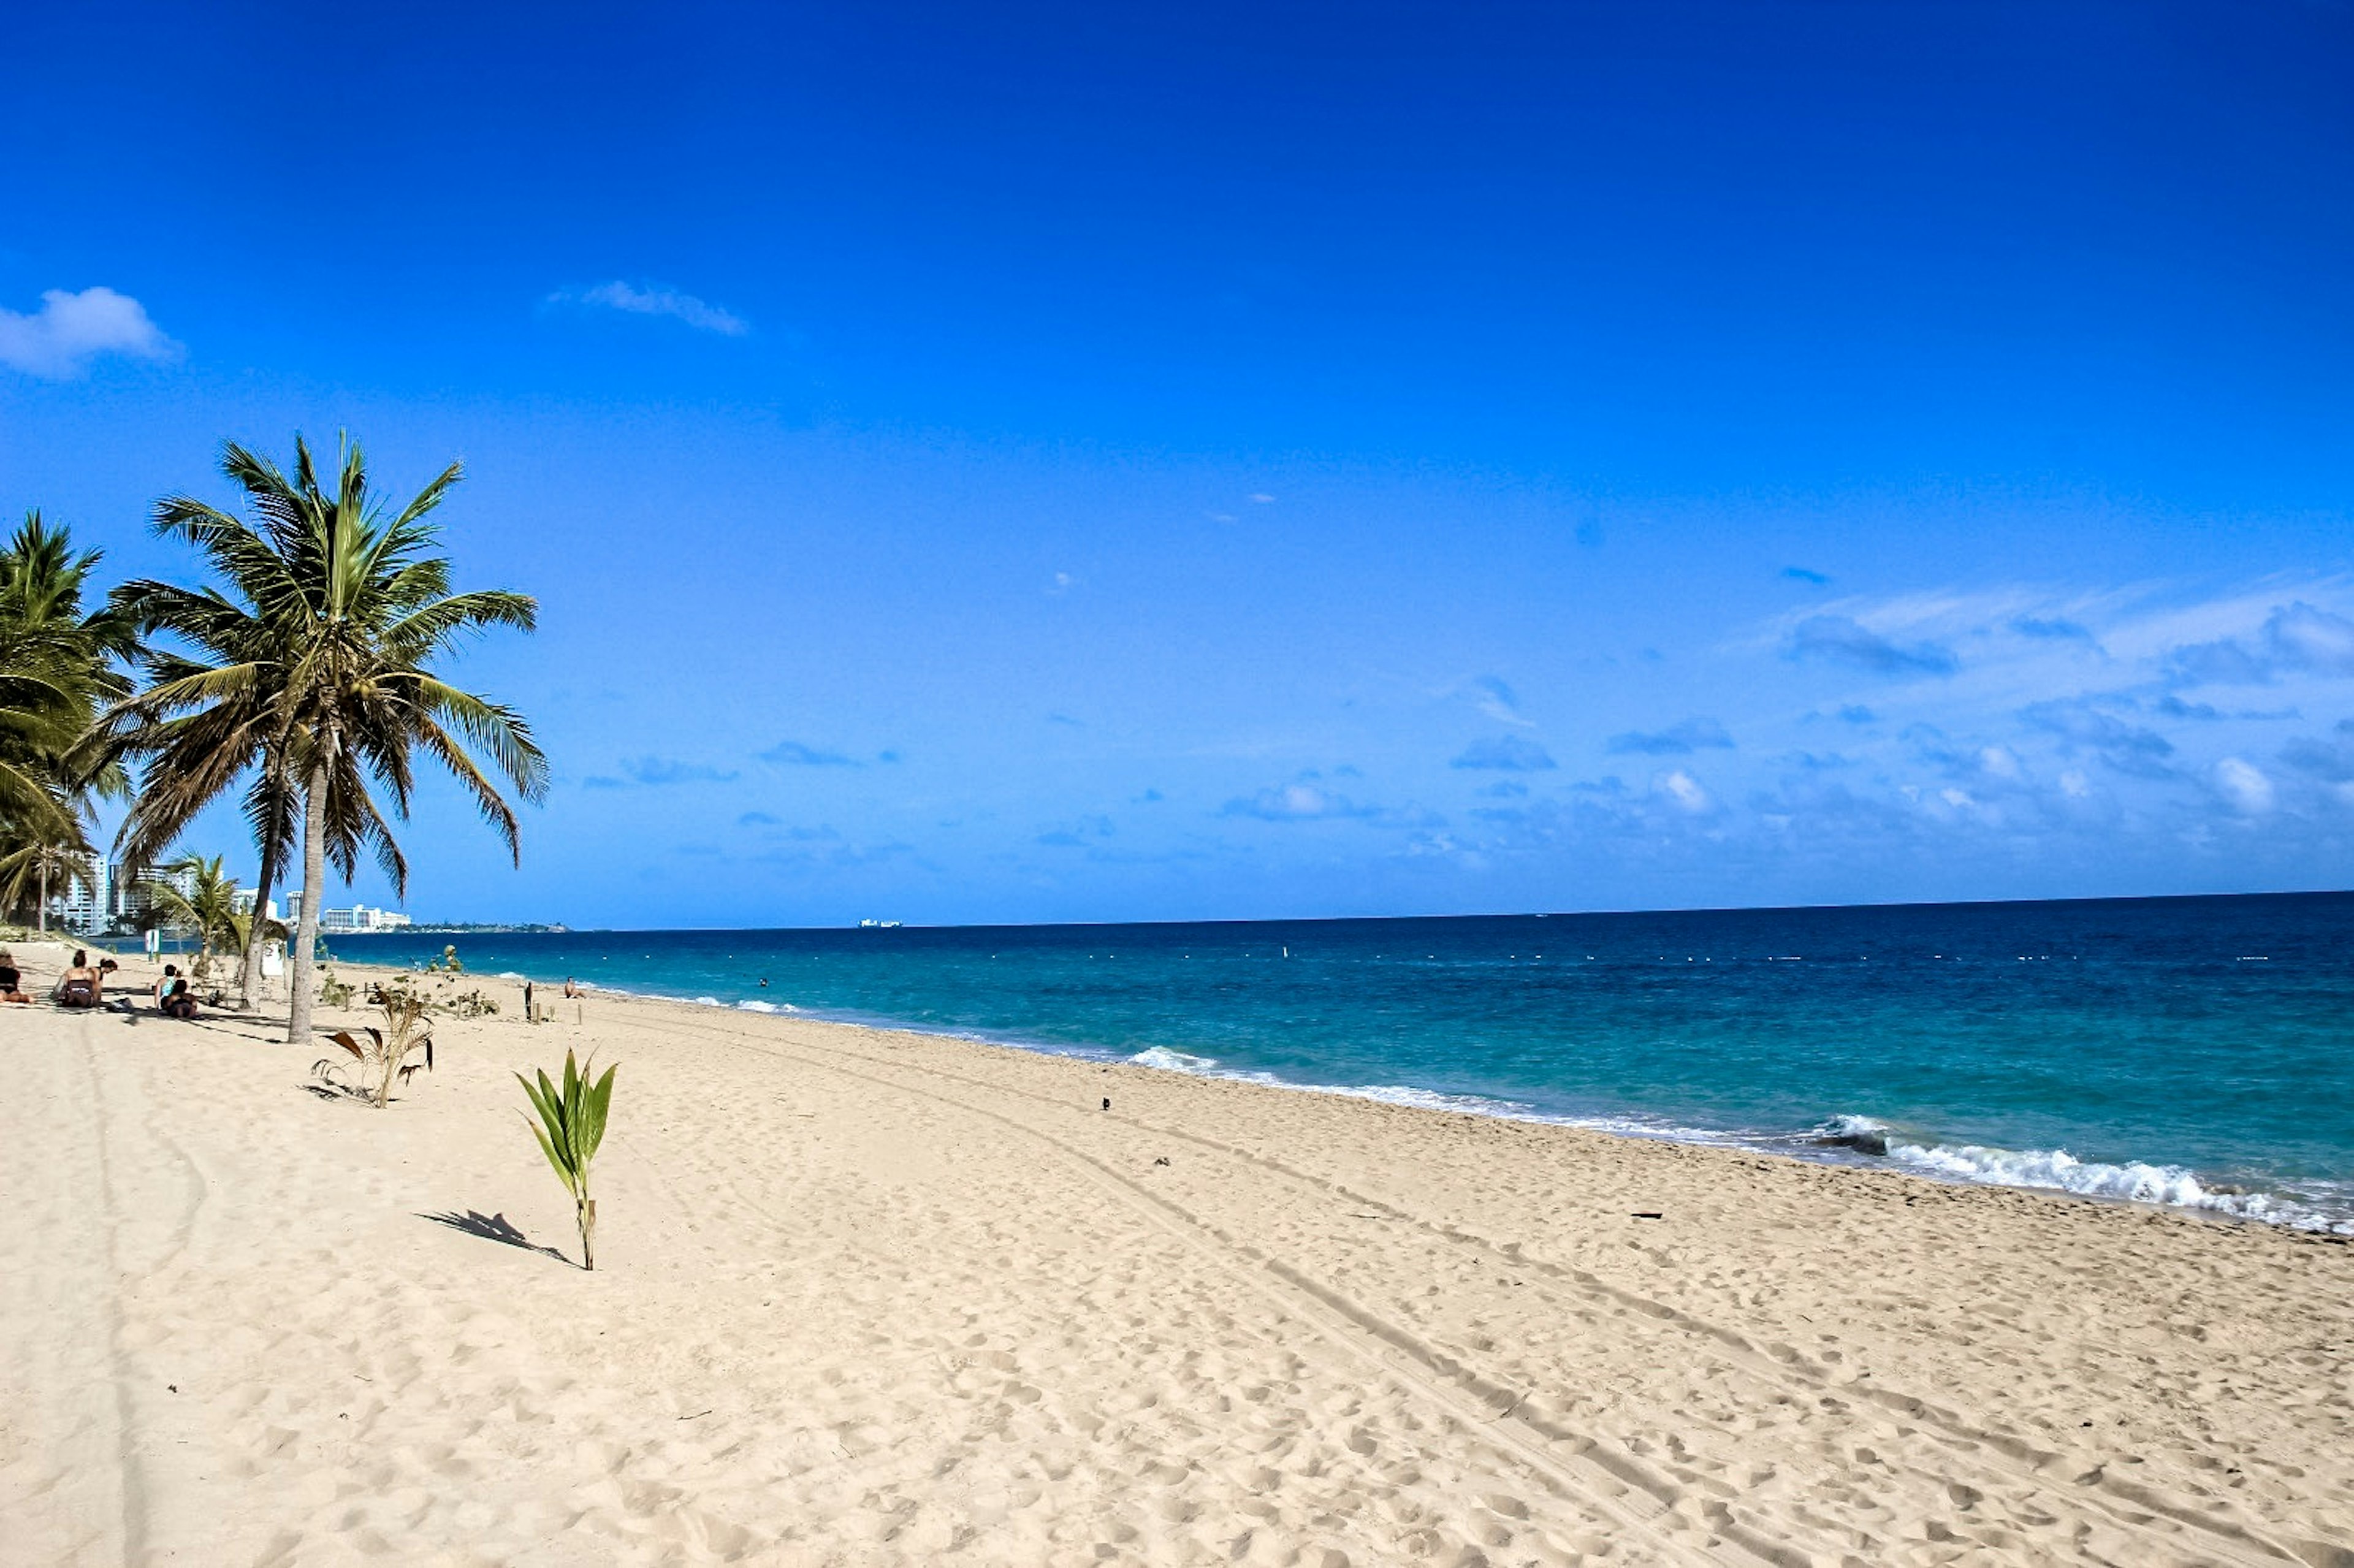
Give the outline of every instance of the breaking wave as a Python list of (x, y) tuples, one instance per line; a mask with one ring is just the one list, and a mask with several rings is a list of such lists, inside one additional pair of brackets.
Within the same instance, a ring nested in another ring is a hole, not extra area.
[(2087, 1197), (2183, 1208), (2326, 1234), (2354, 1234), (2354, 1194), (2316, 1193), (2306, 1198), (2238, 1187), (2178, 1166), (2136, 1161), (2111, 1163), (2081, 1160), (2063, 1150), (2011, 1150), (1984, 1146), (1946, 1144), (1872, 1117), (1836, 1115), (1802, 1138), (1729, 1132), (1628, 1117), (1585, 1117), (1551, 1114), (1515, 1100), (1395, 1085), (1358, 1086), (1299, 1083), (1258, 1071), (1222, 1069), (1217, 1059), (1156, 1046), (1128, 1056), (1132, 1065), (1202, 1076), (1221, 1077), (1426, 1109), (1561, 1125), (1654, 1139), (1801, 1151), (1852, 1163), (1886, 1164), (1949, 1182), (2062, 1192)]

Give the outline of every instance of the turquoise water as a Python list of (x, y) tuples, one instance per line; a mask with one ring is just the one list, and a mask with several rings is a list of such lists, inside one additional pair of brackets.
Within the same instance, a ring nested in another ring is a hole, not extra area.
[(454, 941), (470, 970), (679, 998), (965, 1034), (1044, 1050), (1653, 1136), (1761, 1147), (1809, 1158), (2153, 1202), (2354, 1234), (2354, 894), (1993, 905), (1229, 924), (339, 938), (336, 951), (357, 961), (420, 962)]

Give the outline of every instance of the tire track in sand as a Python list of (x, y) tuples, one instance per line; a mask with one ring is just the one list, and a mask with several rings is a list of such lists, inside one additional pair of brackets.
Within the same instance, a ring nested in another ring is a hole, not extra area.
[[(1703, 1340), (1717, 1361), (1756, 1381), (1820, 1397), (1858, 1398), (1932, 1427), (1962, 1448), (1941, 1447), (1938, 1465), (2041, 1489), (2067, 1479), (2046, 1468), (2064, 1457), (2009, 1433), (1993, 1431), (1918, 1396), (1857, 1382), (1839, 1382), (1793, 1347), (1770, 1356), (1740, 1333), (1580, 1269), (1500, 1246), (1476, 1233), (1428, 1219), (1261, 1153), (1131, 1115), (1116, 1115), (1114, 1119), (1247, 1164), (1302, 1187), (1370, 1208), (1450, 1244), (1478, 1247), (1503, 1265), (1538, 1274), (1596, 1300), (1625, 1308)], [(1605, 1473), (1659, 1501), (1679, 1496), (1678, 1482), (1599, 1438), (1559, 1426), (1525, 1409), (1522, 1394), (1222, 1229), (1115, 1171), (1093, 1156), (1023, 1121), (911, 1085), (863, 1074), (861, 1077), (940, 1098), (1045, 1140), (1140, 1200), (1166, 1208), (1372, 1335), (1494, 1406), (1482, 1412), (1488, 1421), (1509, 1419), (1555, 1443), (1570, 1444)], [(2198, 1531), (2213, 1561), (2251, 1568), (2305, 1563), (2306, 1558), (2257, 1526), (2212, 1518), (2101, 1469), (2077, 1478), (2069, 1496), (2118, 1531), (2175, 1554), (2191, 1544), (2123, 1510), (2137, 1508)], [(870, 1067), (950, 1082), (1069, 1114), (1064, 1100), (930, 1065), (919, 1067), (844, 1048), (794, 1040), (796, 1048), (850, 1058)], [(1808, 1557), (1756, 1535), (1723, 1511), (1721, 1531), (1753, 1555), (1773, 1563), (1805, 1563)], [(696, 1020), (681, 1020), (711, 1037), (746, 1043), (732, 1031)]]
[[(941, 1103), (991, 1121), (1045, 1145), (1076, 1166), (1087, 1179), (1154, 1224), (1246, 1281), (1282, 1313), (1312, 1328), (1321, 1339), (1360, 1361), (1370, 1361), (1394, 1383), (1439, 1410), (1551, 1489), (1647, 1542), (1663, 1561), (1725, 1568), (1808, 1568), (1812, 1558), (1746, 1530), (1722, 1503), (1702, 1504), (1701, 1520), (1677, 1513), (1675, 1522), (1715, 1531), (1716, 1540), (1696, 1543), (1670, 1532), (1664, 1522), (1687, 1496), (1675, 1481), (1596, 1436), (1556, 1425), (1524, 1410), (1522, 1397), (1340, 1292), (1332, 1290), (1196, 1213), (1123, 1175), (1097, 1158), (1036, 1125), (922, 1085), (801, 1054), (802, 1050), (751, 1042), (737, 1033), (697, 1022), (690, 1026), (718, 1043)], [(943, 1077), (993, 1092), (998, 1086), (924, 1070), (925, 1077)], [(896, 1066), (842, 1051), (866, 1066)]]

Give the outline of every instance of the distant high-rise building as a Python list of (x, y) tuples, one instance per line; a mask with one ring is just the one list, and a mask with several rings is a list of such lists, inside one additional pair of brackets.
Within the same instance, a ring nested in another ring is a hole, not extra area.
[[(257, 890), (240, 887), (232, 895), (232, 909), (240, 916), (251, 916), (254, 912), (257, 901)], [(265, 920), (277, 921), (281, 919), (279, 905), (275, 899), (270, 899), (262, 912)]]
[(51, 888), (49, 902), (51, 916), (65, 928), (90, 935), (108, 928), (112, 923), (111, 895), (120, 869), (100, 857), (88, 862), (63, 889)]

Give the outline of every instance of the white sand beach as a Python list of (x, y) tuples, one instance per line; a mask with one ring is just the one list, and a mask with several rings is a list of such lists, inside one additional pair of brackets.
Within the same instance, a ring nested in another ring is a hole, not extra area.
[[(599, 996), (534, 1027), (516, 1015), (439, 1024), (437, 1059), (383, 1110), (312, 1090), (318, 1045), (273, 1043), (264, 1022), (0, 1011), (0, 1562), (14, 1564), (1183, 1563), (1446, 1564), (2354, 1563), (2354, 1246), (2273, 1229), (1079, 1062), (938, 1038)], [(598, 1164), (599, 1270), (579, 1271), (569, 1204), (525, 1129), (514, 1068), (559, 1065), (567, 1045), (620, 1064), (611, 1130)], [(47, 989), (59, 950), (18, 947), (32, 983)]]

